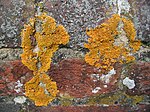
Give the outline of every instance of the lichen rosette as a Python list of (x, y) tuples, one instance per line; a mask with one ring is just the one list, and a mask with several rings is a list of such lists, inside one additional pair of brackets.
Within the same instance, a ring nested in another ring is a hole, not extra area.
[[(114, 64), (118, 62), (121, 63), (128, 63), (136, 59), (134, 57), (132, 54), (139, 50), (141, 44), (140, 41), (135, 39), (136, 35), (136, 32), (133, 24), (131, 20), (121, 17), (117, 14), (114, 14), (112, 17), (105, 22), (95, 28), (87, 30), (86, 32), (87, 34), (90, 38), (88, 39), (88, 43), (85, 43), (85, 48), (89, 49), (89, 51), (85, 56), (85, 61), (91, 65), (101, 69), (102, 72), (107, 72), (111, 70), (112, 70)], [(127, 36), (127, 42), (123, 41), (120, 39), (121, 41), (120, 43), (114, 44), (117, 42), (115, 42), (118, 38), (123, 38), (119, 35), (124, 31), (125, 33), (126, 38)], [(122, 32), (119, 31), (118, 28), (121, 23), (123, 24)]]
[(67, 44), (69, 40), (69, 36), (65, 29), (62, 25), (56, 25), (56, 23), (54, 19), (46, 14), (47, 13), (42, 13), (41, 15), (35, 16), (36, 17), (29, 20), (29, 24), (25, 25), (24, 24), (24, 28), (21, 33), (22, 40), (22, 44), (21, 45), (23, 49), (23, 53), (21, 54), (22, 62), (25, 65), (31, 70), (33, 71), (34, 76), (30, 81), (25, 84), (25, 95), (34, 101), (36, 106), (45, 106), (55, 98), (57, 93), (58, 93), (56, 82), (52, 81), (46, 73), (50, 67), (51, 63), (51, 59), (53, 55), (58, 49), (60, 44), (64, 44), (63, 45)]

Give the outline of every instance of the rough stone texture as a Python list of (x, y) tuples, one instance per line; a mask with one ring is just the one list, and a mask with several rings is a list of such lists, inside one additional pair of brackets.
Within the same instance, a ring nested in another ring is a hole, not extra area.
[(10, 61), (20, 59), (20, 54), (22, 53), (22, 49), (17, 49), (3, 48), (5, 49), (0, 49), (0, 60), (7, 61), (9, 61), (12, 60)]
[(93, 0), (95, 1), (89, 0), (91, 1), (83, 0), (78, 1), (76, 0), (56, 0), (54, 1), (48, 0), (45, 5), (45, 11), (49, 12), (58, 22), (58, 23), (63, 24), (69, 33), (71, 37), (69, 44), (69, 47), (74, 48), (76, 48), (83, 47), (83, 43), (87, 40), (87, 36), (85, 32), (87, 27), (94, 27), (100, 23), (103, 18), (104, 20), (105, 13), (103, 4), (105, 2)]
[[(71, 37), (69, 44), (69, 47), (79, 49), (77, 48), (83, 47), (84, 42), (86, 42), (88, 37), (87, 38), (86, 32), (85, 32), (87, 28), (91, 28), (95, 27), (104, 21), (108, 18), (114, 13), (118, 13), (117, 8), (117, 0), (79, 0), (81, 1), (75, 0), (64, 0), (58, 1), (60, 0), (55, 0), (53, 1), (49, 0), (45, 3), (44, 10), (46, 11), (55, 18), (58, 22), (58, 23), (63, 24), (69, 33)], [(149, 7), (150, 3), (148, 0), (139, 0), (137, 1), (133, 0), (129, 0), (130, 9), (128, 14), (124, 14), (131, 19), (133, 19), (137, 32), (137, 37), (147, 44), (150, 42), (150, 33), (149, 35), (150, 29), (150, 25), (149, 27), (150, 22), (149, 15), (150, 11), (148, 7)]]
[[(73, 58), (84, 59), (84, 55), (85, 53), (81, 51), (77, 50), (73, 50), (68, 48), (61, 48), (57, 50), (54, 54), (53, 59), (53, 63), (57, 63), (62, 60), (64, 59)], [(20, 56), (22, 53), (23, 52), (21, 48), (2, 48), (4, 49), (0, 49), (0, 60), (5, 61), (20, 60), (21, 58)]]
[(140, 57), (140, 60), (148, 62), (150, 62), (150, 51), (146, 52), (143, 52)]
[(73, 50), (69, 48), (61, 48), (57, 50), (54, 54), (53, 59), (53, 63), (57, 63), (64, 59), (74, 58), (83, 59), (84, 59), (84, 52), (82, 51), (77, 50)]
[(147, 45), (146, 47), (141, 47), (140, 51), (138, 51), (137, 55), (137, 59), (143, 62), (150, 62), (150, 49)]
[(9, 103), (8, 104), (4, 103), (0, 103), (0, 112), (19, 112), (19, 111), (21, 107), (20, 105), (16, 105)]
[[(95, 27), (104, 21), (108, 18), (114, 13), (118, 13), (117, 8), (117, 0), (112, 1), (112, 0), (80, 0), (81, 1), (75, 0), (47, 0), (44, 4), (44, 11), (46, 11), (52, 16), (56, 19), (57, 23), (64, 25), (71, 37), (69, 44), (67, 45), (73, 49), (83, 48), (83, 43), (87, 41), (86, 28), (91, 28)], [(34, 8), (35, 3), (31, 0), (6, 0), (1, 0), (0, 3), (0, 48), (3, 47), (19, 47), (20, 45), (20, 32), (23, 27), (23, 23), (24, 25), (30, 17), (33, 17), (35, 11)], [(150, 1), (148, 0), (129, 0), (130, 9), (129, 14), (124, 14), (131, 19), (133, 19), (137, 32), (137, 38), (140, 38), (143, 42), (145, 44), (149, 45), (150, 39), (150, 25), (149, 27), (150, 21), (149, 17), (150, 9), (149, 11)]]
[(37, 108), (33, 109), (32, 107), (32, 112), (149, 112), (150, 108), (149, 109), (149, 105), (138, 105), (137, 107), (133, 107), (123, 106), (125, 107), (119, 106), (70, 106), (64, 107), (62, 106), (48, 107)]
[(133, 64), (132, 64), (129, 69), (128, 74), (130, 78), (135, 80), (135, 84), (136, 84), (135, 88), (134, 88), (130, 90), (128, 88), (127, 92), (128, 94), (133, 95), (138, 95), (145, 94), (150, 95), (150, 63), (139, 63), (141, 62)]
[(132, 12), (131, 13), (133, 17), (132, 16), (136, 29), (137, 33), (137, 37), (141, 39), (141, 40), (145, 42), (149, 45), (150, 45), (150, 14), (149, 16), (150, 12), (150, 8), (149, 10), (150, 5), (150, 1), (148, 0), (135, 0), (137, 1), (133, 0), (129, 0), (132, 8)]
[(0, 48), (5, 47), (11, 47), (15, 48), (20, 46), (21, 39), (20, 36), (20, 32), (23, 27), (23, 26), (27, 21), (30, 17), (34, 15), (34, 6), (33, 1), (27, 0), (1, 0), (0, 3)]
[(90, 28), (94, 27), (102, 22), (102, 21), (105, 17), (105, 15), (104, 2), (100, 1), (92, 1), (80, 0), (82, 1), (72, 0), (68, 1), (66, 0), (62, 0), (61, 2), (58, 0), (54, 1), (48, 0), (45, 5), (45, 11), (49, 12), (58, 22), (58, 23), (63, 24), (69, 33), (71, 37), (69, 44), (69, 47), (73, 48), (78, 48), (83, 47), (84, 42), (86, 42), (88, 37), (87, 38), (86, 32), (86, 28)]

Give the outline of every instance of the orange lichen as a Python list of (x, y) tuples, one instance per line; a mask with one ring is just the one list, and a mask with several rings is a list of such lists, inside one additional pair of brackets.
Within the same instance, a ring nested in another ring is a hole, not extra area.
[[(85, 56), (85, 61), (91, 65), (100, 68), (104, 71), (107, 71), (112, 69), (114, 64), (117, 62), (130, 62), (134, 60), (135, 58), (132, 56), (130, 56), (130, 53), (135, 52), (140, 49), (140, 41), (135, 40), (135, 36), (136, 34), (134, 26), (132, 22), (131, 21), (124, 18), (121, 18), (118, 14), (114, 14), (108, 21), (104, 23), (93, 29), (87, 30), (86, 34), (90, 37), (88, 40), (88, 44), (87, 42), (84, 46), (89, 49), (89, 51)], [(124, 28), (123, 28), (126, 33), (126, 34), (129, 39), (129, 43), (128, 48), (125, 47), (127, 46), (123, 43), (116, 45), (114, 43), (116, 38), (119, 38), (119, 36), (118, 36), (120, 32), (118, 30), (118, 25), (121, 23), (119, 22), (123, 22), (124, 24)], [(131, 49), (132, 47), (132, 51)]]
[[(22, 63), (28, 67), (29, 69), (33, 71), (34, 76), (30, 81), (25, 84), (25, 91), (26, 89), (25, 95), (27, 96), (34, 101), (35, 101), (35, 105), (40, 106), (44, 106), (46, 105), (53, 100), (58, 92), (57, 88), (56, 83), (51, 80), (46, 74), (46, 73), (50, 67), (51, 61), (51, 59), (54, 53), (58, 48), (60, 44), (67, 44), (69, 40), (69, 36), (65, 29), (62, 25), (56, 25), (55, 21), (52, 17), (48, 16), (44, 13), (40, 14), (42, 15), (37, 16), (36, 15), (34, 19), (30, 19), (29, 24), (24, 26), (24, 28), (21, 33), (22, 38), (22, 42), (23, 54), (21, 55), (22, 61)], [(40, 86), (42, 83), (42, 87)], [(35, 42), (33, 40), (34, 38)]]
[(32, 43), (30, 38), (31, 34), (32, 36), (34, 32), (33, 26), (29, 24), (30, 25), (24, 25), (24, 28), (21, 33), (22, 40), (22, 44), (21, 45), (23, 49), (23, 54), (21, 55), (22, 61), (23, 64), (27, 66), (30, 70), (36, 71), (37, 69), (36, 64), (37, 62), (36, 57), (36, 53), (35, 53), (32, 51), (33, 47), (31, 44)]
[(139, 40), (135, 40), (136, 35), (136, 31), (135, 30), (134, 25), (131, 20), (128, 20), (124, 18), (122, 20), (124, 24), (124, 31), (125, 31), (128, 38), (129, 38), (130, 42), (129, 45), (131, 49), (132, 47), (133, 52), (135, 52), (140, 49), (141, 43)]
[(53, 82), (48, 75), (44, 74), (40, 75), (42, 76), (37, 75), (33, 77), (30, 81), (25, 84), (26, 96), (27, 96), (34, 101), (35, 101), (35, 105), (38, 106), (47, 106), (47, 104), (53, 100), (56, 96), (56, 95), (58, 92), (56, 82)]

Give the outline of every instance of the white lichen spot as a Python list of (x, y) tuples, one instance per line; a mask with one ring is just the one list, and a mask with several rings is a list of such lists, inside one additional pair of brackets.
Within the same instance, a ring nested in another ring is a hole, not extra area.
[(96, 87), (96, 88), (92, 90), (92, 93), (97, 93), (101, 88), (100, 87)]
[(104, 88), (107, 88), (109, 86), (105, 85), (104, 84)]
[(126, 77), (123, 81), (123, 84), (129, 88), (129, 89), (133, 89), (135, 86), (135, 81), (130, 79), (128, 78), (130, 77)]
[(49, 93), (46, 88), (46, 84), (45, 84), (41, 82), (40, 81), (39, 87), (40, 85), (43, 89), (44, 87), (44, 93), (48, 95), (49, 95)]
[(110, 106), (107, 104), (102, 104), (102, 106), (106, 107)]
[(15, 97), (14, 99), (15, 105), (17, 103), (22, 104), (26, 102), (26, 97), (22, 96), (17, 96), (19, 97)]
[(118, 36), (119, 37), (115, 38), (115, 43), (114, 41), (113, 45), (118, 46), (122, 45), (128, 49), (129, 49), (128, 46), (129, 46), (128, 43), (129, 40), (127, 36), (126, 37), (126, 32), (124, 30), (124, 25), (122, 21), (120, 21), (118, 25), (117, 31), (118, 29), (119, 33)]
[(33, 50), (34, 53), (38, 53), (40, 49), (38, 49), (40, 48), (36, 45), (34, 49)]
[(114, 68), (107, 73), (109, 74), (104, 75), (103, 73), (101, 77), (100, 76), (100, 81), (101, 79), (104, 83), (108, 84), (110, 82), (110, 78), (113, 77), (111, 76), (116, 74), (116, 70), (114, 70)]
[(117, 4), (118, 6), (118, 13), (120, 16), (121, 12), (123, 12), (128, 13), (130, 10), (130, 5), (128, 1), (129, 0), (118, 0)]
[(100, 75), (98, 74), (91, 74), (91, 78), (93, 79), (93, 82), (95, 82), (99, 80), (100, 79)]
[(23, 85), (20, 81), (19, 79), (18, 81), (14, 83), (16, 84), (14, 91), (18, 92), (17, 93), (21, 92), (21, 89)]

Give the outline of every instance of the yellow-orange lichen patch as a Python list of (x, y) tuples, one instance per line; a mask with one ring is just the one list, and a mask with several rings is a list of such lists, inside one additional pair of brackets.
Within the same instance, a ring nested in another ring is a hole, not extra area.
[[(140, 47), (140, 41), (135, 40), (135, 36), (136, 34), (134, 26), (132, 22), (133, 21), (128, 20), (124, 18), (121, 18), (118, 14), (114, 14), (109, 20), (104, 23), (103, 23), (95, 28), (86, 31), (87, 35), (91, 38), (88, 39), (88, 44), (87, 42), (84, 46), (89, 49), (89, 51), (85, 56), (85, 61), (91, 65), (100, 68), (105, 71), (108, 71), (112, 69), (115, 62), (130, 62), (134, 60), (135, 58), (129, 54), (133, 53), (131, 52), (136, 52)], [(116, 45), (114, 43), (116, 38), (119, 38), (118, 27), (121, 21), (122, 22), (124, 23), (124, 28), (123, 28), (129, 40), (129, 46), (127, 49), (126, 47), (124, 43), (123, 43)]]
[(124, 31), (125, 31), (128, 38), (129, 38), (130, 42), (129, 45), (131, 49), (132, 47), (133, 52), (135, 52), (140, 49), (141, 43), (139, 40), (135, 40), (136, 35), (136, 31), (135, 30), (134, 25), (131, 20), (130, 20), (123, 18), (122, 20), (124, 24)]
[(135, 40), (137, 41), (130, 42), (129, 46), (132, 48), (133, 52), (135, 52), (140, 49), (141, 43), (139, 40)]
[[(56, 25), (56, 23), (54, 19), (52, 17), (48, 16), (44, 13), (43, 12), (40, 16), (36, 16), (34, 19), (30, 19), (29, 24), (24, 26), (26, 27), (23, 29), (21, 34), (22, 38), (22, 47), (24, 52), (23, 53), (21, 56), (22, 58), (22, 62), (30, 69), (34, 71), (36, 71), (37, 65), (39, 61), (41, 63), (41, 67), (38, 68), (39, 72), (46, 72), (50, 67), (51, 59), (53, 55), (53, 54), (58, 48), (60, 44), (67, 44), (69, 40), (69, 36), (65, 29), (62, 25)], [(36, 42), (37, 45), (35, 46), (32, 45), (32, 41), (30, 37), (35, 38)], [(36, 27), (36, 23), (41, 23), (38, 29), (34, 28)], [(37, 52), (34, 52), (35, 47), (39, 48)]]
[(56, 83), (51, 80), (46, 73), (50, 67), (51, 61), (51, 59), (55, 51), (56, 52), (57, 51), (60, 44), (67, 44), (69, 40), (69, 36), (65, 29), (62, 25), (56, 25), (55, 19), (51, 17), (46, 15), (46, 13), (42, 13), (41, 15), (35, 16), (35, 18), (29, 20), (29, 24), (25, 25), (24, 28), (21, 33), (22, 41), (23, 54), (21, 55), (22, 61), (22, 63), (28, 67), (29, 69), (33, 71), (34, 76), (30, 81), (25, 84), (25, 91), (26, 89), (25, 95), (27, 96), (34, 101), (35, 101), (35, 105), (40, 106), (45, 106), (55, 98), (58, 92), (57, 88)]
[(32, 53), (33, 46), (31, 45), (32, 41), (31, 42), (30, 36), (33, 35), (34, 30), (33, 27), (34, 26), (33, 21), (32, 23), (31, 21), (32, 25), (28, 24), (30, 25), (24, 25), (24, 28), (21, 33), (22, 40), (22, 44), (21, 45), (23, 49), (23, 54), (21, 55), (22, 61), (23, 64), (27, 66), (30, 70), (36, 71), (37, 69), (36, 65), (37, 61), (36, 59), (36, 55), (33, 51)]
[(48, 75), (44, 74), (39, 74), (41, 75), (37, 75), (33, 77), (30, 81), (25, 84), (25, 91), (26, 89), (25, 95), (27, 96), (34, 101), (35, 101), (35, 105), (38, 106), (47, 106), (47, 104), (53, 100), (54, 98), (55, 100), (56, 95), (58, 92), (56, 82), (53, 82)]
[(134, 41), (136, 36), (136, 32), (134, 26), (134, 25), (131, 20), (125, 19), (127, 18), (122, 18), (122, 20), (124, 24), (124, 30), (126, 33), (126, 34), (130, 41)]

